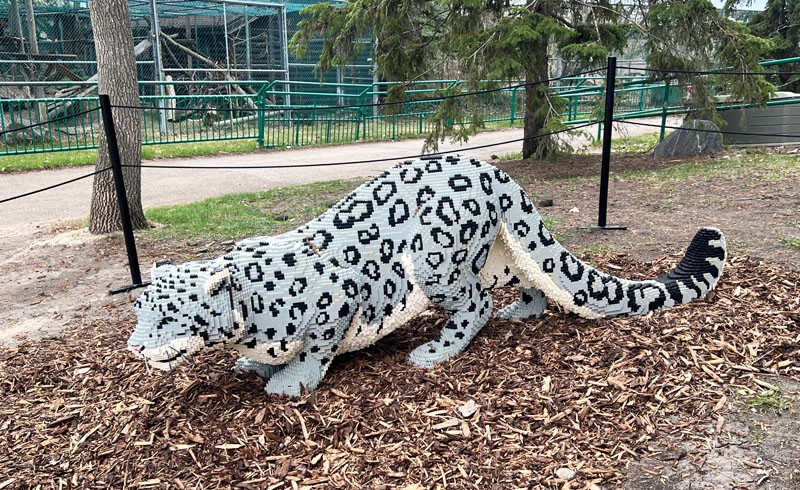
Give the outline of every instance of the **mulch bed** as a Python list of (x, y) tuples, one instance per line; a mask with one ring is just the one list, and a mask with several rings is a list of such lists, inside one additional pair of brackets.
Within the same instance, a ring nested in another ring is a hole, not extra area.
[[(22, 342), (17, 348), (0, 350), (0, 488), (437, 488), (607, 488), (622, 482), (628, 461), (668, 453), (680, 441), (712, 440), (725, 430), (725, 412), (734, 398), (771, 388), (763, 373), (800, 378), (800, 284), (796, 272), (743, 258), (732, 259), (717, 290), (708, 300), (637, 319), (585, 320), (550, 309), (542, 319), (526, 321), (491, 321), (461, 356), (432, 372), (407, 365), (408, 352), (434, 334), (444, 317), (432, 310), (372, 348), (338, 358), (319, 390), (294, 400), (262, 393), (263, 381), (253, 375), (237, 377), (231, 371), (234, 356), (224, 351), (208, 352), (169, 373), (148, 373), (144, 364), (123, 350), (134, 323), (132, 308), (109, 309), (101, 320), (91, 320), (52, 339)], [(623, 254), (588, 257), (604, 270), (636, 279), (658, 276), (678, 263), (679, 256), (670, 256), (650, 264), (639, 264)], [(511, 300), (514, 291), (502, 291), (495, 298), (500, 305)]]

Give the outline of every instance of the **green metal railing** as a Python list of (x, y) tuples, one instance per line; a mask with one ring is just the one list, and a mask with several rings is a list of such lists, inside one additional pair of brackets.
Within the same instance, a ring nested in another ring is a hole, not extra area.
[[(10, 154), (44, 152), (95, 148), (98, 134), (102, 131), (100, 115), (97, 109), (99, 105), (98, 97), (81, 97), (70, 99), (42, 98), (38, 99), (14, 99), (0, 100), (0, 129), (3, 145), (0, 154)], [(18, 128), (33, 126), (22, 131)], [(53, 119), (60, 119), (54, 122), (47, 122)]]
[[(405, 87), (404, 100), (383, 106), (394, 83), (352, 84), (328, 84), (281, 80), (244, 84), (212, 82), (226, 88), (221, 94), (154, 96), (152, 88), (140, 97), (143, 119), (143, 145), (243, 139), (255, 139), (263, 147), (279, 147), (336, 144), (364, 140), (381, 140), (405, 138), (428, 134), (432, 128), (431, 116), (439, 109), (442, 95), (463, 92), (464, 81), (438, 80), (418, 82)], [(1, 154), (13, 154), (94, 148), (101, 123), (97, 112), (69, 116), (98, 106), (97, 97), (83, 97), (74, 99), (18, 99), (0, 100), (0, 132), (33, 124), (46, 123), (36, 129), (4, 134)], [(523, 121), (524, 87), (509, 87), (475, 95), (484, 123), (516, 125)], [(568, 100), (568, 110), (564, 116), (567, 123), (582, 122), (591, 117), (603, 90), (602, 86), (580, 86), (554, 87), (554, 91)], [(648, 109), (655, 98), (648, 93), (661, 86), (650, 84), (639, 87), (623, 88), (620, 107), (629, 105), (636, 110)], [(255, 93), (240, 94), (233, 91), (234, 85), (246, 86)], [(466, 108), (466, 118), (475, 110), (474, 98)], [(46, 124), (55, 117), (61, 120)]]
[[(465, 93), (465, 82), (457, 80), (429, 80), (404, 85), (404, 100), (382, 105), (395, 83), (347, 84), (279, 80), (275, 81), (221, 82), (140, 82), (140, 101), (143, 118), (143, 145), (245, 139), (255, 139), (262, 147), (280, 147), (336, 144), (364, 140), (385, 140), (427, 135), (432, 129), (431, 115), (440, 108), (442, 94)], [(96, 148), (101, 123), (96, 95), (75, 98), (0, 99), (1, 155)], [(685, 112), (682, 100), (683, 88), (673, 81), (653, 82), (645, 76), (619, 76), (616, 90), (615, 119), (660, 116), (664, 122), (667, 115)], [(566, 101), (565, 124), (581, 124), (601, 119), (599, 102), (604, 94), (603, 77), (577, 77), (563, 79), (550, 89)], [(476, 98), (484, 121), (496, 126), (520, 124), (524, 115), (524, 87), (510, 86), (467, 96)], [(172, 85), (177, 95), (155, 95), (158, 84)], [(469, 118), (475, 106), (473, 98), (465, 107), (465, 117)], [(765, 62), (768, 66), (798, 61), (791, 59)], [(12, 130), (32, 125), (39, 125), (19, 132)], [(77, 85), (93, 87), (89, 82)], [(197, 91), (212, 92), (200, 95)]]

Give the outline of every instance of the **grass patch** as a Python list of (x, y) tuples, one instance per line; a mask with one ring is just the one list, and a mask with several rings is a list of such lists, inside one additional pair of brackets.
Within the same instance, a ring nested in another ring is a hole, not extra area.
[(792, 408), (792, 404), (790, 399), (783, 395), (781, 391), (777, 390), (768, 390), (752, 397), (746, 398), (744, 402), (746, 406), (753, 410), (759, 411), (763, 413), (775, 413), (788, 410)]
[(800, 176), (800, 166), (795, 155), (744, 152), (740, 154), (729, 154), (720, 158), (695, 160), (656, 170), (641, 170), (620, 172), (617, 176), (624, 179), (643, 179), (649, 184), (657, 188), (665, 188), (681, 182), (696, 178), (708, 178), (721, 179), (745, 177), (758, 175), (762, 178), (773, 180), (786, 177), (795, 177)]
[[(0, 157), (0, 173), (6, 173), (37, 170), (52, 168), (94, 165), (97, 158), (97, 150), (93, 149), (83, 150), (59, 151), (55, 152), (9, 155)], [(142, 149), (142, 157), (144, 160), (158, 158), (191, 157), (235, 153), (249, 152), (258, 150), (258, 144), (256, 140), (230, 140), (226, 141), (210, 141), (152, 145), (145, 145)]]
[(610, 245), (602, 244), (594, 244), (586, 246), (581, 249), (582, 253), (604, 255), (609, 253), (614, 252), (614, 247)]
[(89, 165), (93, 165), (97, 158), (97, 149), (89, 149), (87, 150), (78, 150), (28, 154), (9, 155), (0, 157), (0, 173), (6, 173), (37, 170), (48, 168), (69, 167)]
[(559, 220), (552, 216), (542, 216), (542, 220), (547, 228), (550, 232), (553, 237), (559, 242), (564, 242), (569, 237), (565, 234), (564, 230), (559, 227)]
[(360, 184), (362, 180), (338, 180), (278, 188), (256, 193), (234, 194), (193, 203), (150, 209), (145, 213), (148, 220), (164, 226), (145, 232), (156, 236), (176, 239), (209, 238), (220, 240), (238, 239), (247, 236), (278, 234), (291, 230), (321, 214)]
[(752, 422), (749, 424), (750, 428), (750, 440), (751, 444), (757, 445), (761, 443), (765, 437), (765, 433), (761, 426)]
[[(659, 143), (659, 133), (655, 132), (653, 133), (646, 133), (638, 135), (625, 137), (617, 137), (612, 139), (611, 147), (613, 153), (620, 154), (638, 154), (651, 152)], [(591, 145), (598, 148), (602, 146), (602, 140), (594, 140)], [(668, 131), (665, 136), (670, 133)]]
[(521, 160), (522, 158), (522, 153), (521, 151), (519, 152), (514, 152), (502, 153), (498, 155), (498, 159), (506, 161), (511, 160)]
[(796, 250), (800, 251), (800, 238), (795, 237), (792, 237), (788, 238), (782, 238), (780, 242), (787, 246)]
[(185, 157), (201, 156), (233, 153), (242, 153), (255, 151), (259, 149), (257, 140), (229, 140), (225, 141), (207, 141), (143, 146), (142, 151), (142, 159)]

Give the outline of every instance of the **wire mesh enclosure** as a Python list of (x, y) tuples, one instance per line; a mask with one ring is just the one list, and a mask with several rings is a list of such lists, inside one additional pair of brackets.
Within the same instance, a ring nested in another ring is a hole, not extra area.
[[(144, 109), (144, 142), (149, 143), (258, 137), (256, 106), (311, 106), (327, 95), (333, 96), (334, 103), (344, 104), (347, 97), (358, 97), (373, 81), (368, 49), (353, 65), (321, 74), (313, 69), (323, 41), (311, 42), (308, 59), (294, 59), (287, 46), (302, 17), (300, 10), (318, 1), (228, 0), (129, 0), (129, 6), (142, 105)], [(59, 124), (18, 134), (12, 142), (4, 136), (5, 153), (92, 147), (97, 121), (89, 121), (81, 112), (96, 107), (97, 63), (87, 0), (10, 0), (0, 7), (0, 131), (57, 120)], [(271, 111), (272, 116), (290, 117), (288, 112)]]
[[(224, 80), (228, 79), (273, 81), (277, 79), (350, 83), (367, 83), (372, 81), (368, 51), (352, 66), (324, 74), (314, 73), (313, 67), (322, 42), (312, 43), (308, 59), (294, 59), (287, 49), (287, 43), (296, 30), (301, 17), (300, 10), (318, 1), (226, 0), (130, 0), (129, 7), (141, 81), (158, 81), (169, 76), (174, 80)], [(95, 52), (87, 0), (10, 0), (0, 5), (0, 81), (36, 82), (57, 81), (91, 81), (96, 74)], [(16, 93), (1, 95), (23, 95), (27, 88), (19, 85)]]

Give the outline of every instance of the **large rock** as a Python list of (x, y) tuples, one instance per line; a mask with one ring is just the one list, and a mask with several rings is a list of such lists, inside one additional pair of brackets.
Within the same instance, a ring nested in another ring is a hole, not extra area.
[(706, 120), (693, 120), (684, 122), (681, 128), (668, 135), (654, 150), (654, 156), (658, 158), (692, 156), (702, 154), (720, 152), (723, 148), (723, 139), (719, 129), (713, 122)]

